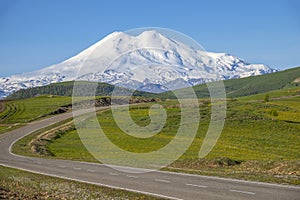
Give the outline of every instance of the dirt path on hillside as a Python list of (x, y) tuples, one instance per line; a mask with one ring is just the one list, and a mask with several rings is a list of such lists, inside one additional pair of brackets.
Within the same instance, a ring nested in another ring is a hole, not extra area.
[(5, 103), (2, 101), (0, 101), (0, 113), (4, 111), (5, 109)]
[(270, 98), (270, 100), (276, 100), (287, 99), (296, 97), (300, 97), (300, 95), (293, 95), (295, 96), (289, 95), (291, 96), (284, 96), (280, 97)]
[[(270, 100), (276, 100), (287, 99), (291, 98), (300, 97), (300, 95), (292, 95), (288, 96), (284, 96), (278, 97), (270, 98)], [(265, 101), (261, 99), (259, 100), (249, 100), (249, 102), (263, 102)]]

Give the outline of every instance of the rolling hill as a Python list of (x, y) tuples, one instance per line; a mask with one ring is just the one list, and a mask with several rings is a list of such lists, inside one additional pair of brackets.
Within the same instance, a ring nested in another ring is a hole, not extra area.
[[(232, 98), (246, 96), (263, 93), (284, 88), (287, 87), (300, 86), (300, 82), (297, 81), (300, 76), (300, 67), (296, 67), (282, 71), (276, 72), (269, 74), (254, 76), (244, 78), (225, 80), (223, 81), (225, 88), (227, 97)], [(209, 97), (209, 93), (206, 84), (202, 84), (192, 87), (199, 98), (204, 98)], [(174, 98), (173, 92), (166, 92), (159, 95), (162, 98)]]

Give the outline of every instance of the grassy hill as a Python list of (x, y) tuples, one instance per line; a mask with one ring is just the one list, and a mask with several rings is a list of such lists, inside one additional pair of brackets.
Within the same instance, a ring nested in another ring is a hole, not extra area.
[(50, 114), (53, 113), (63, 106), (67, 106), (71, 105), (72, 101), (71, 97), (67, 97), (48, 95), (45, 95), (37, 97), (17, 100), (5, 101), (4, 104), (4, 108), (2, 112), (0, 112), (0, 123), (3, 124), (24, 123), (29, 122)]
[[(255, 76), (237, 79), (223, 80), (227, 96), (227, 97), (232, 98), (246, 96), (263, 93), (275, 90), (291, 87), (295, 87), (300, 86), (300, 82), (292, 82), (300, 77), (300, 67), (296, 67), (298, 68), (294, 68), (270, 74)], [(199, 98), (204, 98), (209, 97), (209, 93), (206, 84), (203, 84), (192, 87)], [(174, 98), (173, 92), (166, 92), (159, 94), (160, 98)], [(180, 89), (183, 90), (185, 89)]]
[(244, 78), (240, 79), (236, 79), (228, 80), (224, 82), (226, 91), (228, 97), (238, 97), (245, 96), (262, 93), (270, 91), (275, 90), (281, 89), (287, 87), (300, 86), (300, 83), (293, 83), (294, 80), (300, 77), (300, 67), (296, 67), (298, 68), (294, 68), (270, 74), (263, 75)]

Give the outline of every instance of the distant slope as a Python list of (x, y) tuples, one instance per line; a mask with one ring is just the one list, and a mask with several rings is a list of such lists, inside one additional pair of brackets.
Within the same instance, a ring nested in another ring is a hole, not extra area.
[[(53, 95), (66, 96), (72, 96), (73, 91), (74, 81), (70, 81), (68, 82), (64, 82), (51, 84), (49, 85), (19, 90), (7, 97), (6, 99), (10, 100), (15, 99), (20, 99), (29, 98), (41, 95), (49, 94)], [(105, 83), (98, 83), (92, 82), (83, 81), (79, 82), (76, 82), (77, 86), (81, 87), (84, 95), (85, 91), (91, 89), (90, 85), (98, 84), (98, 86), (95, 95), (98, 96), (109, 96), (115, 88), (115, 86)], [(135, 91), (133, 96), (141, 96), (148, 97), (156, 95), (154, 94), (145, 92)], [(118, 87), (118, 91), (124, 91), (124, 93), (129, 91), (129, 89)]]
[[(294, 68), (282, 71), (269, 74), (262, 75), (243, 78), (226, 80), (222, 82), (224, 82), (226, 93), (229, 98), (239, 97), (253, 95), (280, 89), (287, 87), (300, 86), (300, 82), (292, 82), (300, 77), (300, 67), (296, 67), (298, 68)], [(206, 84), (201, 84), (193, 87), (196, 93), (199, 98), (205, 98), (210, 96), (207, 88)], [(159, 95), (160, 98), (174, 98), (173, 92), (164, 92)], [(182, 91), (183, 89), (179, 89)]]
[(288, 86), (292, 86), (292, 82), (296, 79), (300, 77), (300, 67), (296, 67), (298, 68), (294, 68), (283, 71), (277, 72), (270, 74), (261, 75), (257, 76), (249, 77), (245, 78), (228, 80), (224, 81), (225, 86), (227, 95), (229, 97), (236, 97), (245, 96), (262, 93), (274, 90), (281, 89)]

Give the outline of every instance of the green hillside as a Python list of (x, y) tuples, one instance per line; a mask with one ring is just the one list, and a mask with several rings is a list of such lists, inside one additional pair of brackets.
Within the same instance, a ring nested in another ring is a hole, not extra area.
[(298, 83), (292, 83), (294, 80), (300, 77), (300, 67), (296, 67), (298, 68), (294, 68), (270, 74), (263, 75), (250, 77), (239, 79), (235, 79), (224, 81), (225, 87), (227, 94), (228, 97), (238, 97), (245, 96), (262, 93), (270, 91), (275, 90), (281, 89), (287, 87), (300, 86), (300, 82)]
[(4, 105), (4, 109), (0, 113), (0, 127), (2, 123), (3, 124), (25, 123), (53, 114), (59, 109), (63, 107), (67, 108), (71, 106), (72, 101), (71, 97), (67, 97), (48, 95), (44, 95), (37, 97), (17, 100), (5, 101), (0, 102), (0, 104)]
[[(263, 75), (237, 79), (223, 80), (227, 96), (227, 97), (232, 98), (246, 96), (263, 93), (275, 90), (291, 87), (295, 87), (300, 86), (300, 81), (292, 83), (295, 79), (300, 78), (300, 67), (296, 67), (298, 68), (294, 68), (270, 74)], [(202, 84), (193, 87), (196, 93), (199, 98), (205, 98), (210, 96), (207, 88), (206, 84)], [(160, 98), (164, 97), (165, 98), (174, 98), (173, 92), (166, 92), (159, 94)], [(184, 88), (180, 90), (184, 93)]]

